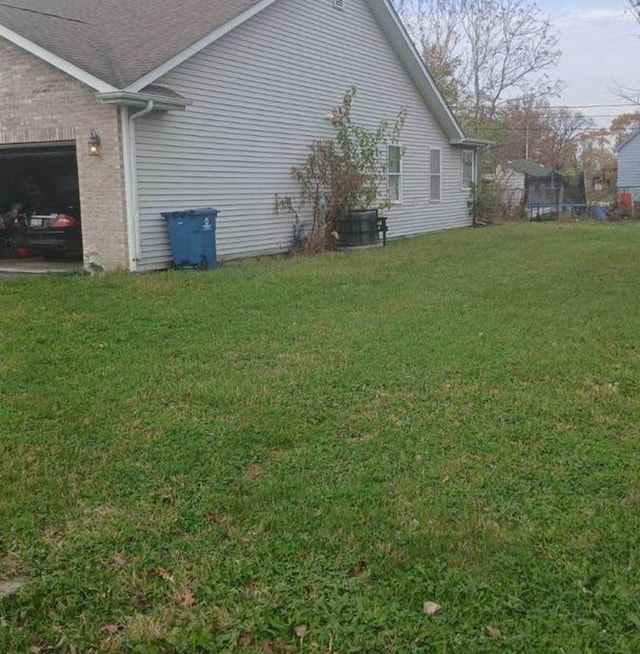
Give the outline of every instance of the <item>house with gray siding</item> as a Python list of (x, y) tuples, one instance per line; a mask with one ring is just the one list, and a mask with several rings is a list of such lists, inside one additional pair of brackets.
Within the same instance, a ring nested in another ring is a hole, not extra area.
[(619, 193), (630, 194), (634, 203), (640, 201), (640, 131), (638, 131), (619, 146), (618, 151), (618, 189)]
[(284, 252), (292, 245), (292, 219), (276, 207), (276, 197), (298, 193), (291, 169), (306, 160), (312, 141), (335, 134), (326, 116), (341, 101), (348, 87), (357, 87), (354, 120), (373, 129), (382, 120), (393, 120), (402, 106), (408, 110), (401, 136), (402, 158), (398, 199), (387, 213), (390, 238), (471, 225), (468, 202), (476, 174), (476, 150), (483, 142), (467, 137), (444, 100), (388, 0), (62, 0), (14, 0), (10, 5), (0, 5), (0, 167), (3, 157), (66, 157), (77, 169), (77, 189), (82, 210), (82, 232), (86, 256), (98, 256), (106, 268), (139, 271), (166, 268), (172, 260), (163, 212), (211, 206), (219, 210), (216, 239), (219, 258), (228, 259)]

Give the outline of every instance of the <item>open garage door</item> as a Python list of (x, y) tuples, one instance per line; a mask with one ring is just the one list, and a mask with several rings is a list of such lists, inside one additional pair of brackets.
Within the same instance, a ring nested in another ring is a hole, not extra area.
[(70, 142), (32, 145), (0, 147), (0, 236), (4, 241), (2, 253), (5, 257), (22, 256), (33, 256), (82, 258), (81, 212), (78, 173), (75, 145)]

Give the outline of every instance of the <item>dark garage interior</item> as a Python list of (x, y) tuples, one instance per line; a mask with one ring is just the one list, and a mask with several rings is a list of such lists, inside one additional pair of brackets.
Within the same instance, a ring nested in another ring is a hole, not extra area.
[(41, 257), (53, 258), (78, 259), (82, 258), (82, 246), (79, 185), (75, 145), (66, 143), (0, 148), (0, 256), (5, 259)]

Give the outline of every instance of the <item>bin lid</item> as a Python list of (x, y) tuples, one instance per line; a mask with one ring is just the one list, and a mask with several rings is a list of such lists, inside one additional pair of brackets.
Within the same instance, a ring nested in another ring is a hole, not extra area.
[(198, 209), (193, 209), (161, 213), (162, 217), (166, 219), (196, 218), (205, 217), (217, 217), (218, 213), (218, 210), (214, 208), (200, 208)]

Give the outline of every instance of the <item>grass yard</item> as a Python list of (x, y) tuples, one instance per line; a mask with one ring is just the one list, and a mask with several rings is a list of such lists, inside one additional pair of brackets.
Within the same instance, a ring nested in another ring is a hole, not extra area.
[[(434, 234), (355, 254), (245, 263), (209, 274), (176, 272), (145, 276), (2, 280), (0, 284), (0, 582), (25, 582), (19, 592), (0, 598), (0, 652), (282, 653), (640, 653), (640, 223), (616, 225), (525, 225)], [(433, 615), (425, 614), (425, 601), (442, 607)]]

